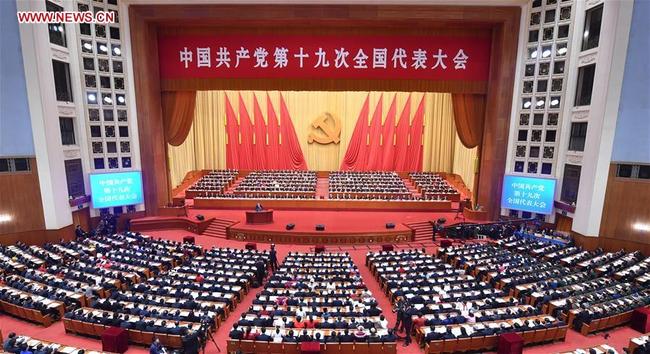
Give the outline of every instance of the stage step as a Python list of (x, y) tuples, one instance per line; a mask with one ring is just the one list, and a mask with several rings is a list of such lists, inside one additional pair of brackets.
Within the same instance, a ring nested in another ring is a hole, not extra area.
[(243, 181), (244, 177), (240, 177), (237, 177), (233, 183), (224, 191), (224, 194), (232, 194), (235, 188)]
[(316, 198), (319, 199), (329, 199), (329, 179), (326, 177), (319, 177), (317, 178), (316, 191)]
[(201, 235), (220, 238), (226, 238), (227, 236), (226, 232), (226, 228), (236, 223), (235, 221), (215, 218), (210, 224), (204, 231)]
[(430, 241), (433, 236), (433, 227), (430, 222), (426, 221), (419, 221), (417, 222), (407, 223), (403, 224), (413, 229), (415, 233), (414, 240), (419, 242), (424, 241)]
[(409, 178), (402, 178), (403, 181), (406, 186), (409, 190), (412, 195), (418, 197), (419, 197), (422, 195), (418, 190), (417, 188)]

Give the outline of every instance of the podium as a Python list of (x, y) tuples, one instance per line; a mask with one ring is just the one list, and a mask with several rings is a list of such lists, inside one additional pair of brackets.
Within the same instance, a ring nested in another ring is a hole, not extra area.
[(487, 221), (489, 220), (489, 216), (486, 210), (475, 210), (468, 208), (464, 208), (463, 210), (463, 214), (467, 220), (468, 219), (475, 221)]
[(522, 337), (517, 333), (504, 333), (499, 336), (498, 345), (498, 354), (520, 354), (523, 352), (523, 348), (524, 342)]
[(122, 353), (126, 352), (128, 349), (128, 333), (125, 329), (118, 327), (110, 327), (103, 331), (101, 338), (102, 340), (102, 350), (107, 352)]
[(644, 307), (642, 308), (638, 308), (633, 311), (631, 316), (630, 323), (630, 327), (635, 330), (642, 333), (646, 333), (650, 331), (650, 309)]
[(257, 211), (246, 211), (246, 224), (264, 224), (273, 223), (273, 212), (272, 208), (267, 210)]

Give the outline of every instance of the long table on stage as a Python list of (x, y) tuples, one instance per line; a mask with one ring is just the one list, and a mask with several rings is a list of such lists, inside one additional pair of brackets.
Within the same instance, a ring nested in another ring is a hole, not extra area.
[(273, 209), (265, 209), (267, 210), (255, 211), (246, 211), (246, 224), (267, 224), (273, 222)]
[(327, 199), (225, 199), (195, 198), (192, 205), (196, 208), (235, 209), (254, 209), (257, 203), (261, 203), (266, 207), (274, 209), (301, 209), (324, 210), (405, 210), (428, 211), (452, 211), (452, 201), (399, 201), (393, 200), (389, 201), (379, 200), (349, 200)]

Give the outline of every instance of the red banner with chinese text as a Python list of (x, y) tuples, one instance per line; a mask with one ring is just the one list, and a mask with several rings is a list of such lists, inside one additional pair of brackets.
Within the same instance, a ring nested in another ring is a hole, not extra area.
[(315, 36), (269, 35), (182, 36), (162, 35), (159, 39), (160, 74), (162, 79), (225, 78), (286, 78), (309, 79), (329, 78), (352, 79), (401, 79), (486, 81), (488, 77), (491, 44), (489, 37), (405, 36)]

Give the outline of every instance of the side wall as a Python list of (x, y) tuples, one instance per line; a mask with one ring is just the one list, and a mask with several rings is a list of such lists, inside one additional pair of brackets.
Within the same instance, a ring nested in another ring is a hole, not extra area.
[(38, 171), (36, 159), (30, 158), (30, 164), (31, 170), (28, 172), (6, 173), (0, 173), (0, 195), (2, 199), (0, 203), (0, 214), (4, 214), (9, 215), (11, 219), (7, 222), (0, 223), (0, 240), (4, 238), (7, 234), (24, 232), (38, 230), (43, 230), (45, 227), (39, 182)]

